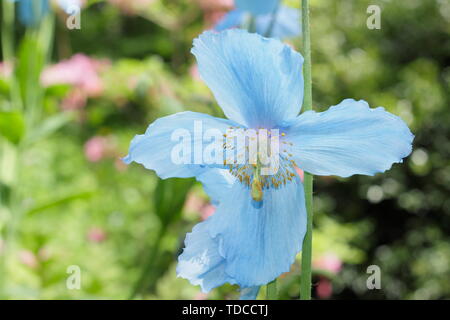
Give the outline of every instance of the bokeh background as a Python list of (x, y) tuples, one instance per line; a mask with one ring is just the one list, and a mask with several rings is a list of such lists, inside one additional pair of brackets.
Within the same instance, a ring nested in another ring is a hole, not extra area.
[[(188, 179), (159, 180), (155, 174), (136, 164), (126, 166), (121, 161), (133, 136), (144, 132), (147, 126), (158, 117), (185, 110), (199, 111), (218, 116), (222, 114), (210, 92), (200, 78), (190, 50), (193, 38), (212, 26), (233, 6), (233, 0), (110, 0), (106, 1), (86, 1), (81, 13), (81, 30), (67, 30), (65, 13), (55, 7), (38, 26), (26, 26), (16, 20), (12, 31), (6, 30), (5, 5), (0, 9), (2, 14), (3, 55), (0, 70), (0, 298), (7, 299), (231, 299), (238, 296), (235, 286), (226, 285), (205, 295), (185, 280), (176, 278), (176, 258), (182, 248), (185, 235), (198, 222), (215, 212), (200, 184)], [(324, 110), (345, 98), (366, 99), (372, 107), (381, 106), (403, 118), (416, 136), (412, 155), (386, 173), (373, 177), (355, 176), (350, 178), (316, 177), (314, 195), (314, 299), (449, 299), (450, 295), (450, 9), (449, 0), (345, 0), (341, 1), (311, 0), (314, 109)], [(296, 299), (299, 294), (300, 264), (298, 260), (279, 280), (280, 299)], [(366, 9), (372, 3), (382, 8), (381, 30), (368, 30)], [(72, 265), (79, 266), (81, 271), (81, 290), (67, 290), (67, 268)], [(366, 284), (370, 264), (381, 267), (381, 290), (368, 290)], [(14, 59), (7, 61), (8, 43), (12, 38)], [(300, 39), (288, 41), (300, 51)], [(284, 1), (297, 9), (301, 1)]]

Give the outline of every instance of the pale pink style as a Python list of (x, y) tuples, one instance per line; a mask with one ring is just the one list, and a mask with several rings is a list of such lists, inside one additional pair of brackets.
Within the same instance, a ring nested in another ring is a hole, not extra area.
[(304, 171), (301, 169), (297, 167), (295, 167), (296, 172), (299, 176), (302, 182), (304, 181)]

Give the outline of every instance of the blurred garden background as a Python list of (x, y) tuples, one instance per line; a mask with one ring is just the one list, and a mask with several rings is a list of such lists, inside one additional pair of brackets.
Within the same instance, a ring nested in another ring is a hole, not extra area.
[[(233, 5), (233, 0), (133, 0), (85, 1), (81, 13), (81, 29), (67, 29), (67, 14), (55, 6), (41, 21), (27, 21), (9, 0), (1, 0), (2, 56), (0, 64), (0, 299), (233, 299), (239, 297), (235, 287), (227, 285), (205, 294), (185, 280), (176, 278), (175, 267), (185, 236), (197, 222), (212, 214), (214, 209), (200, 185), (189, 179), (159, 180), (154, 173), (136, 164), (127, 166), (119, 159), (127, 154), (130, 140), (158, 117), (185, 110), (199, 111), (218, 116), (222, 114), (211, 93), (199, 77), (190, 49), (194, 38), (214, 25)], [(350, 178), (316, 177), (314, 193), (313, 294), (315, 299), (450, 299), (450, 2), (446, 0), (311, 0), (311, 16), (314, 110), (323, 110), (345, 98), (366, 99), (372, 107), (381, 106), (403, 118), (416, 136), (412, 155), (386, 173), (372, 177), (356, 176)], [(298, 299), (300, 264), (298, 260), (279, 280), (280, 299)], [(381, 29), (369, 30), (366, 25), (368, 5), (378, 5), (381, 9)], [(368, 290), (366, 270), (372, 264), (381, 268), (381, 290)], [(69, 290), (66, 285), (70, 265), (81, 269), (81, 289)], [(287, 5), (298, 8), (301, 1), (283, 1)], [(299, 50), (301, 40), (297, 38), (288, 41)]]

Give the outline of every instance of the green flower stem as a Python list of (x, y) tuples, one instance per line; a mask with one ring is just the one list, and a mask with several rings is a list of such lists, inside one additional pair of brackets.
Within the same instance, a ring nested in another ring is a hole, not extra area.
[[(13, 74), (11, 81), (11, 109), (22, 111), (27, 122), (27, 131), (31, 131), (38, 123), (42, 111), (44, 91), (36, 82), (39, 77), (40, 71), (50, 58), (53, 45), (54, 17), (50, 14), (39, 25), (38, 29), (27, 29), (25, 36), (26, 40), (33, 39), (38, 46), (35, 54), (27, 54), (27, 65), (33, 67), (27, 75), (24, 101), (21, 94), (16, 73)], [(5, 297), (8, 277), (6, 264), (15, 249), (16, 243), (16, 236), (24, 211), (21, 203), (23, 194), (21, 186), (21, 171), (24, 142), (22, 141), (16, 146), (9, 145), (1, 140), (0, 165), (0, 182), (7, 183), (11, 188), (6, 209), (8, 216), (5, 230), (3, 231), (6, 245), (0, 261), (0, 298)], [(18, 62), (15, 56), (14, 41), (14, 4), (9, 1), (3, 1), (3, 17), (1, 35), (3, 60), (12, 64), (15, 69)]]
[(3, 1), (2, 5), (3, 16), (1, 37), (2, 41), (2, 48), (3, 60), (6, 61), (11, 62), (14, 55), (14, 42), (13, 38), (14, 32), (14, 4), (9, 1)]
[[(15, 49), (14, 33), (15, 11), (15, 4), (11, 1), (2, 1), (2, 13), (1, 34), (1, 38), (3, 62), (9, 63), (14, 67), (15, 59), (14, 55)], [(21, 110), (23, 106), (21, 99), (19, 90), (16, 78), (12, 77), (11, 81), (11, 85), (10, 94), (12, 103), (11, 107), (17, 110)]]
[(128, 300), (132, 300), (142, 291), (144, 286), (149, 283), (149, 278), (152, 278), (151, 273), (154, 272), (155, 266), (158, 258), (160, 246), (165, 235), (167, 230), (167, 226), (163, 226), (159, 231), (155, 242), (153, 245), (151, 252), (140, 275), (128, 297)]
[[(3, 62), (13, 64), (14, 62), (14, 26), (15, 10), (14, 3), (10, 1), (2, 1), (2, 8), (1, 36), (2, 52), (2, 58)], [(15, 171), (14, 167), (11, 168), (11, 158), (14, 162), (16, 152), (5, 140), (0, 138), (0, 182), (4, 184), (12, 184), (11, 177)], [(9, 247), (7, 245), (0, 257), (0, 298), (5, 300), (6, 296), (5, 289), (7, 276), (6, 273), (6, 258)], [(14, 103), (15, 97), (18, 97), (17, 87), (14, 78), (11, 82), (11, 95), (12, 107), (18, 107), (20, 104)], [(6, 213), (8, 223), (13, 215), (12, 208), (6, 206), (8, 202), (5, 203), (0, 203), (0, 206), (4, 206), (4, 215)], [(0, 240), (7, 236), (5, 230), (0, 230)], [(6, 194), (0, 194), (0, 201), (6, 200), (7, 196)]]
[[(303, 300), (311, 300), (311, 271), (312, 249), (312, 230), (313, 226), (312, 222), (313, 218), (313, 176), (305, 172), (304, 179), (304, 185), (306, 205), (307, 215), (307, 231), (303, 243), (301, 264), (300, 297)], [(302, 0), (301, 4), (302, 8), (302, 42), (304, 61), (303, 71), (304, 81), (304, 92), (303, 111), (307, 111), (312, 110), (312, 90), (311, 67), (311, 52), (310, 37), (309, 14), (309, 5), (308, 0)]]
[(276, 279), (271, 282), (267, 284), (266, 289), (266, 299), (269, 300), (277, 300), (278, 295), (277, 292), (277, 279)]
[(279, 11), (279, 5), (277, 5), (277, 6), (273, 12), (272, 14), (271, 21), (268, 28), (265, 33), (264, 36), (270, 38), (272, 34), (273, 30), (274, 27), (277, 19), (278, 9)]
[(256, 23), (255, 18), (254, 16), (250, 16), (248, 20), (248, 26), (245, 28), (249, 31), (248, 32), (252, 33), (256, 32)]

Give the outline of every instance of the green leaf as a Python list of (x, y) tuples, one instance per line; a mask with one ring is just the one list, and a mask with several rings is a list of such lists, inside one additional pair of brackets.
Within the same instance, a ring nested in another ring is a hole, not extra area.
[(72, 87), (71, 85), (65, 84), (54, 84), (56, 85), (52, 85), (47, 88), (46, 89), (46, 95), (53, 97), (59, 98), (63, 98), (67, 96), (67, 95), (70, 91)]
[(24, 134), (25, 130), (25, 123), (21, 112), (15, 111), (0, 111), (0, 135), (4, 136), (10, 142), (17, 145), (21, 140)]
[(43, 139), (49, 136), (61, 128), (65, 125), (72, 120), (73, 114), (68, 112), (62, 112), (55, 115), (45, 120), (27, 136), (26, 143), (31, 144)]
[(172, 222), (177, 220), (181, 216), (181, 212), (183, 208), (186, 198), (188, 192), (193, 185), (195, 181), (194, 179), (185, 179), (174, 178), (166, 180), (159, 180), (155, 191), (154, 198), (155, 208), (157, 216), (160, 218), (163, 226), (167, 226)]
[(17, 66), (15, 69), (15, 76), (17, 77), (23, 101), (27, 107), (35, 107), (33, 106), (28, 106), (34, 101), (37, 87), (39, 87), (40, 79), (40, 75), (45, 63), (45, 56), (42, 51), (41, 47), (35, 38), (30, 34), (26, 34), (20, 44), (18, 52)]
[(10, 85), (6, 79), (4, 79), (0, 78), (0, 96), (4, 95), (2, 96), (8, 97), (10, 92)]
[(29, 215), (35, 214), (51, 208), (70, 203), (71, 202), (77, 200), (83, 199), (87, 199), (93, 196), (95, 192), (91, 191), (83, 192), (69, 195), (56, 199), (50, 201), (33, 207), (33, 208), (29, 209), (26, 214)]

